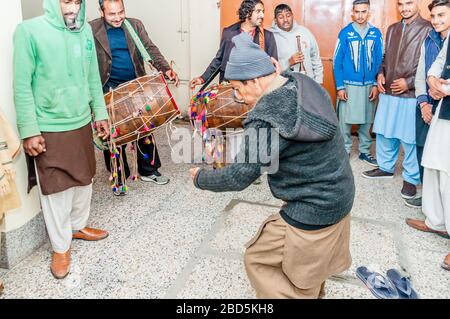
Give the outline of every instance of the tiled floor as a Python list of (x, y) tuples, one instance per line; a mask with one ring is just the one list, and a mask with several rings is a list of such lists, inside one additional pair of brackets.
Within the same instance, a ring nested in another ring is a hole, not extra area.
[[(192, 165), (171, 163), (170, 150), (165, 132), (160, 132), (157, 139), (163, 164), (162, 172), (171, 178), (171, 183), (163, 187), (137, 182), (130, 185), (130, 194), (122, 199), (112, 196), (107, 181), (108, 175), (102, 162), (102, 157), (98, 154), (98, 175), (95, 182), (90, 225), (110, 230), (111, 235), (106, 241), (96, 243), (74, 242), (73, 247), (73, 264), (70, 276), (62, 281), (55, 281), (49, 271), (51, 249), (49, 244), (45, 245), (15, 268), (8, 271), (0, 271), (6, 287), (4, 298), (255, 298), (254, 293), (247, 279), (242, 260), (244, 245), (267, 215), (277, 211), (280, 203), (272, 197), (264, 177), (262, 185), (253, 185), (241, 193), (214, 194), (197, 190), (193, 187), (188, 170)], [(351, 247), (354, 263), (349, 271), (327, 282), (327, 298), (374, 298), (355, 276), (355, 269), (361, 265), (370, 266), (383, 271), (392, 268), (402, 269), (411, 276), (413, 284), (423, 298), (450, 298), (450, 273), (440, 269), (439, 265), (450, 250), (449, 241), (433, 235), (416, 232), (405, 225), (405, 217), (422, 217), (420, 210), (412, 210), (403, 205), (399, 192), (403, 181), (398, 173), (394, 180), (382, 181), (372, 181), (361, 178), (361, 172), (371, 168), (360, 162), (354, 154), (351, 161), (354, 170), (357, 187), (357, 197), (353, 212)]]

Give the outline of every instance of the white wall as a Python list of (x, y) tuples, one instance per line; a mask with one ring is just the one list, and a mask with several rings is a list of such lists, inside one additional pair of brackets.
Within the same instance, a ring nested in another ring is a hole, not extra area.
[(217, 0), (190, 0), (190, 32), (191, 50), (190, 54), (191, 74), (192, 78), (202, 74), (215, 56), (220, 44), (220, 9), (218, 5), (219, 1)]
[(22, 5), (22, 9), (23, 19), (26, 20), (43, 14), (44, 13), (43, 6), (43, 0), (21, 0)]
[[(13, 46), (12, 39), (15, 28), (22, 19), (21, 1), (10, 1), (6, 9), (0, 11), (0, 19), (1, 23), (0, 34), (0, 39), (2, 39), (2, 49), (0, 53), (0, 70), (2, 70), (2, 79), (0, 82), (0, 107), (14, 128), (16, 129), (15, 121), (16, 115), (13, 102), (12, 79), (12, 64)], [(7, 214), (4, 223), (1, 227), (1, 231), (7, 232), (21, 227), (29, 221), (40, 212), (40, 206), (37, 194), (36, 187), (30, 196), (26, 194), (27, 186), (27, 172), (25, 158), (22, 151), (15, 163), (15, 168), (17, 172), (17, 184), (22, 202), (22, 207)]]

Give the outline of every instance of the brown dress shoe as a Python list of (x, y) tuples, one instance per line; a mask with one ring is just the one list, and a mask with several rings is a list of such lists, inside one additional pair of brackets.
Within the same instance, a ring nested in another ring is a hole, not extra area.
[(104, 239), (108, 237), (110, 234), (106, 231), (98, 229), (86, 228), (83, 229), (73, 234), (73, 239), (83, 240), (88, 241), (99, 241)]
[(4, 292), (4, 286), (2, 281), (0, 279), (0, 296), (2, 296)]
[(432, 229), (427, 226), (425, 222), (421, 220), (417, 220), (411, 219), (407, 218), (409, 219), (406, 219), (406, 223), (411, 227), (415, 229), (420, 231), (425, 232), (433, 233), (445, 238), (450, 238), (448, 233), (444, 231), (437, 231)]
[(51, 268), (51, 272), (53, 276), (57, 279), (64, 279), (69, 274), (71, 259), (71, 253), (70, 249), (65, 253), (61, 254), (57, 253), (53, 253)]
[(448, 254), (445, 259), (442, 265), (442, 268), (445, 270), (450, 271), (450, 254)]

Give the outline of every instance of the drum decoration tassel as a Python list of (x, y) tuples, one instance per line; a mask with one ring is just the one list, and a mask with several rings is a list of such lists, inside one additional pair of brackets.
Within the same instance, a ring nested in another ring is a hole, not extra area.
[(194, 95), (191, 100), (189, 113), (191, 119), (191, 123), (195, 131), (201, 134), (204, 148), (203, 161), (212, 162), (215, 167), (223, 167), (226, 160), (225, 141), (226, 129), (231, 128), (238, 129), (243, 128), (243, 122), (246, 118), (252, 107), (238, 100), (231, 85), (227, 83), (217, 85), (213, 85), (204, 90)]
[(132, 143), (131, 154), (132, 152), (132, 174), (131, 179), (132, 181), (136, 181), (138, 178), (138, 156), (137, 154), (138, 150), (136, 146), (137, 142), (137, 141)]

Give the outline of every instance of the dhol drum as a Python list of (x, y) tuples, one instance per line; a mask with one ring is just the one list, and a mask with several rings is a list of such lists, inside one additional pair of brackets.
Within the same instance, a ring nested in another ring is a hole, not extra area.
[(253, 108), (237, 98), (234, 90), (230, 84), (226, 84), (214, 85), (192, 97), (190, 109), (190, 118), (195, 131), (200, 133), (203, 139), (204, 151), (204, 160), (212, 164), (216, 168), (224, 167), (227, 160), (227, 154), (226, 139), (239, 136), (240, 132), (230, 132), (230, 129), (239, 129), (243, 128), (243, 123), (252, 109)]
[(132, 180), (136, 180), (138, 176), (137, 162), (138, 140), (149, 137), (156, 130), (170, 123), (181, 114), (161, 72), (155, 74), (144, 76), (125, 83), (107, 93), (105, 99), (109, 116), (109, 122), (111, 129), (111, 135), (108, 141), (102, 141), (94, 132), (94, 144), (101, 150), (109, 150), (111, 158), (111, 175), (109, 179), (112, 184), (111, 186), (114, 193), (120, 192), (125, 193), (128, 191), (125, 174), (120, 174), (120, 172), (125, 172), (121, 146), (128, 143), (132, 143), (131, 149), (132, 153)]
[(109, 143), (118, 146), (139, 140), (152, 134), (155, 130), (179, 117), (180, 112), (174, 99), (162, 74), (157, 74), (144, 76), (128, 82), (107, 93), (105, 97), (108, 112), (110, 117), (111, 131), (111, 137)]
[(236, 129), (243, 128), (243, 123), (252, 107), (237, 99), (235, 92), (230, 84), (222, 84), (218, 85), (213, 85), (204, 91), (194, 95), (191, 101), (190, 114), (191, 122), (196, 129), (201, 125), (202, 134), (208, 129), (215, 129), (224, 132), (230, 128)]

